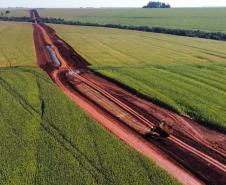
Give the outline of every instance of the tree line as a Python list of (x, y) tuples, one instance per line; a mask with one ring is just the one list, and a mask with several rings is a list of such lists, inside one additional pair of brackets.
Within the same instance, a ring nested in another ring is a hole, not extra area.
[[(226, 34), (219, 32), (207, 32), (198, 30), (178, 29), (167, 28), (159, 27), (139, 26), (132, 26), (117, 24), (104, 24), (92, 23), (88, 23), (77, 21), (65, 21), (64, 19), (58, 18), (39, 18), (38, 22), (48, 23), (59, 24), (70, 25), (89, 26), (101, 27), (114, 28), (129, 30), (134, 30), (147, 32), (151, 32), (167, 34), (176, 35), (182, 36), (193, 37), (208, 39), (219, 40), (226, 41)], [(0, 20), (5, 21), (27, 22), (33, 22), (32, 18), (28, 17), (8, 17), (0, 16)]]
[(11, 16), (13, 17), (0, 16), (0, 20), (3, 21), (7, 21), (22, 22), (32, 22), (32, 19), (29, 17), (23, 16), (25, 17), (17, 17)]
[(145, 8), (171, 8), (170, 4), (168, 4), (161, 2), (155, 1), (151, 1), (145, 6), (142, 7)]
[(4, 12), (0, 12), (0, 14), (2, 17), (5, 13), (5, 15), (11, 13), (9, 12), (11, 11), (7, 10)]
[(106, 24), (92, 23), (88, 23), (77, 21), (65, 21), (64, 19), (58, 18), (40, 18), (40, 22), (59, 24), (71, 25), (90, 26), (101, 27), (114, 28), (130, 30), (134, 30), (148, 32), (162, 33), (167, 34), (183, 36), (194, 37), (209, 39), (217, 40), (221, 40), (226, 41), (226, 34), (219, 32), (207, 32), (198, 30), (178, 29), (167, 28), (159, 27), (139, 26), (132, 26), (117, 24)]

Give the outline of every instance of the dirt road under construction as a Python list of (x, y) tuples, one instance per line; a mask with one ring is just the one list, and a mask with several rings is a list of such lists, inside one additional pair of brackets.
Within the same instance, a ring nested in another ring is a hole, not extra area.
[[(119, 86), (92, 72), (89, 68), (89, 63), (84, 59), (56, 34), (55, 30), (44, 24), (39, 22), (39, 16), (36, 10), (30, 11), (34, 22), (33, 24), (34, 38), (38, 65), (47, 72), (54, 82), (77, 104), (86, 111), (108, 130), (129, 145), (146, 156), (153, 160), (159, 165), (184, 184), (226, 184), (226, 135), (206, 128), (192, 120), (160, 107), (148, 101), (141, 99)], [(145, 132), (146, 128), (150, 128), (160, 123), (163, 120), (169, 122), (173, 127), (173, 133), (170, 137), (163, 139), (153, 139), (149, 137), (145, 137), (140, 133)], [(138, 129), (133, 129), (133, 126)]]

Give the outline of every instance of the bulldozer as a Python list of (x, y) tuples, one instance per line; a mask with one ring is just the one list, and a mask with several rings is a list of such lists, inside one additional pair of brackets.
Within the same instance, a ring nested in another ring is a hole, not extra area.
[(158, 124), (151, 128), (149, 133), (148, 134), (149, 137), (155, 138), (157, 139), (162, 138), (166, 138), (168, 137), (173, 133), (173, 129), (172, 125), (167, 122), (167, 121), (164, 120), (162, 121)]

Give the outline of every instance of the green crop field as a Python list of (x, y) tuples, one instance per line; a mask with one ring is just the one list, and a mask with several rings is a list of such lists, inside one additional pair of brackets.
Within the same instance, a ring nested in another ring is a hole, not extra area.
[(67, 184), (123, 184), (178, 184), (164, 172), (144, 157), (131, 149), (107, 132), (93, 120), (82, 111), (60, 92), (45, 73), (37, 69), (25, 67), (0, 68), (0, 92), (1, 96), (0, 107), (0, 127), (1, 131), (0, 138), (0, 184), (35, 184), (58, 185)]
[[(29, 9), (21, 8), (9, 8), (5, 9), (7, 8), (2, 9), (4, 8), (0, 8), (0, 16), (7, 16), (11, 17), (12, 16), (21, 17), (26, 16), (30, 16), (29, 11)], [(6, 13), (7, 9), (9, 12), (7, 15)]]
[(57, 33), (79, 52), (81, 55), (91, 63), (93, 69), (131, 88), (137, 92), (149, 97), (152, 101), (171, 108), (178, 112), (189, 116), (201, 122), (206, 125), (226, 131), (226, 43), (224, 42), (192, 38), (164, 35), (165, 34), (147, 33), (134, 31), (100, 28), (71, 26), (51, 25), (56, 29)]
[(36, 60), (32, 31), (32, 27), (31, 24), (25, 23), (0, 22), (0, 67), (9, 66), (33, 66), (37, 64), (35, 62)]
[(180, 184), (152, 162), (126, 145), (118, 139), (110, 134), (70, 100), (58, 89), (45, 72), (37, 68), (35, 63), (34, 48), (32, 44), (32, 33), (31, 24), (17, 24), (3, 22), (0, 26), (1, 37), (0, 38), (0, 63), (2, 67), (0, 69), (0, 128), (1, 132), (0, 137), (0, 184), (5, 185), (24, 185), (39, 184), (43, 185), (82, 184), (86, 185), (91, 184), (105, 185), (126, 184), (166, 184)]
[(226, 8), (183, 8), (161, 9), (149, 9), (133, 8), (129, 8), (95, 9), (84, 9), (42, 9), (38, 10), (41, 16), (47, 17), (51, 17), (62, 18), (66, 20), (69, 20), (94, 23), (107, 24), (111, 23), (112, 24), (132, 25), (139, 26), (155, 26), (172, 28), (191, 29), (200, 29), (200, 30), (212, 32), (212, 31), (216, 32), (218, 31), (226, 33), (226, 24), (225, 20), (226, 14)]

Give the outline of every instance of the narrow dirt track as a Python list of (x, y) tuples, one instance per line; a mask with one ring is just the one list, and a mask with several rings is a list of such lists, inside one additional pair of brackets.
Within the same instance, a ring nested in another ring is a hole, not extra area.
[[(93, 73), (87, 67), (89, 64), (73, 50), (70, 46), (57, 36), (54, 30), (44, 24), (38, 24), (37, 19), (39, 17), (37, 11), (32, 11), (31, 16), (33, 17), (35, 24), (33, 24), (34, 34), (34, 39), (37, 55), (38, 65), (47, 72), (57, 85), (76, 103), (89, 113), (106, 128), (129, 145), (153, 160), (159, 165), (166, 170), (184, 184), (226, 184), (226, 149), (226, 135), (210, 130), (187, 118), (178, 115), (137, 97), (124, 89), (109, 81)], [(162, 119), (166, 120), (174, 125), (174, 134), (167, 139), (163, 140), (154, 140), (143, 137), (126, 125), (131, 124), (135, 124), (139, 122), (148, 127), (158, 124)], [(61, 66), (57, 68), (51, 64), (51, 60), (45, 48), (48, 45), (54, 46), (53, 49), (61, 63)], [(69, 80), (66, 74), (70, 71), (78, 70), (83, 72), (80, 74), (73, 73)]]

